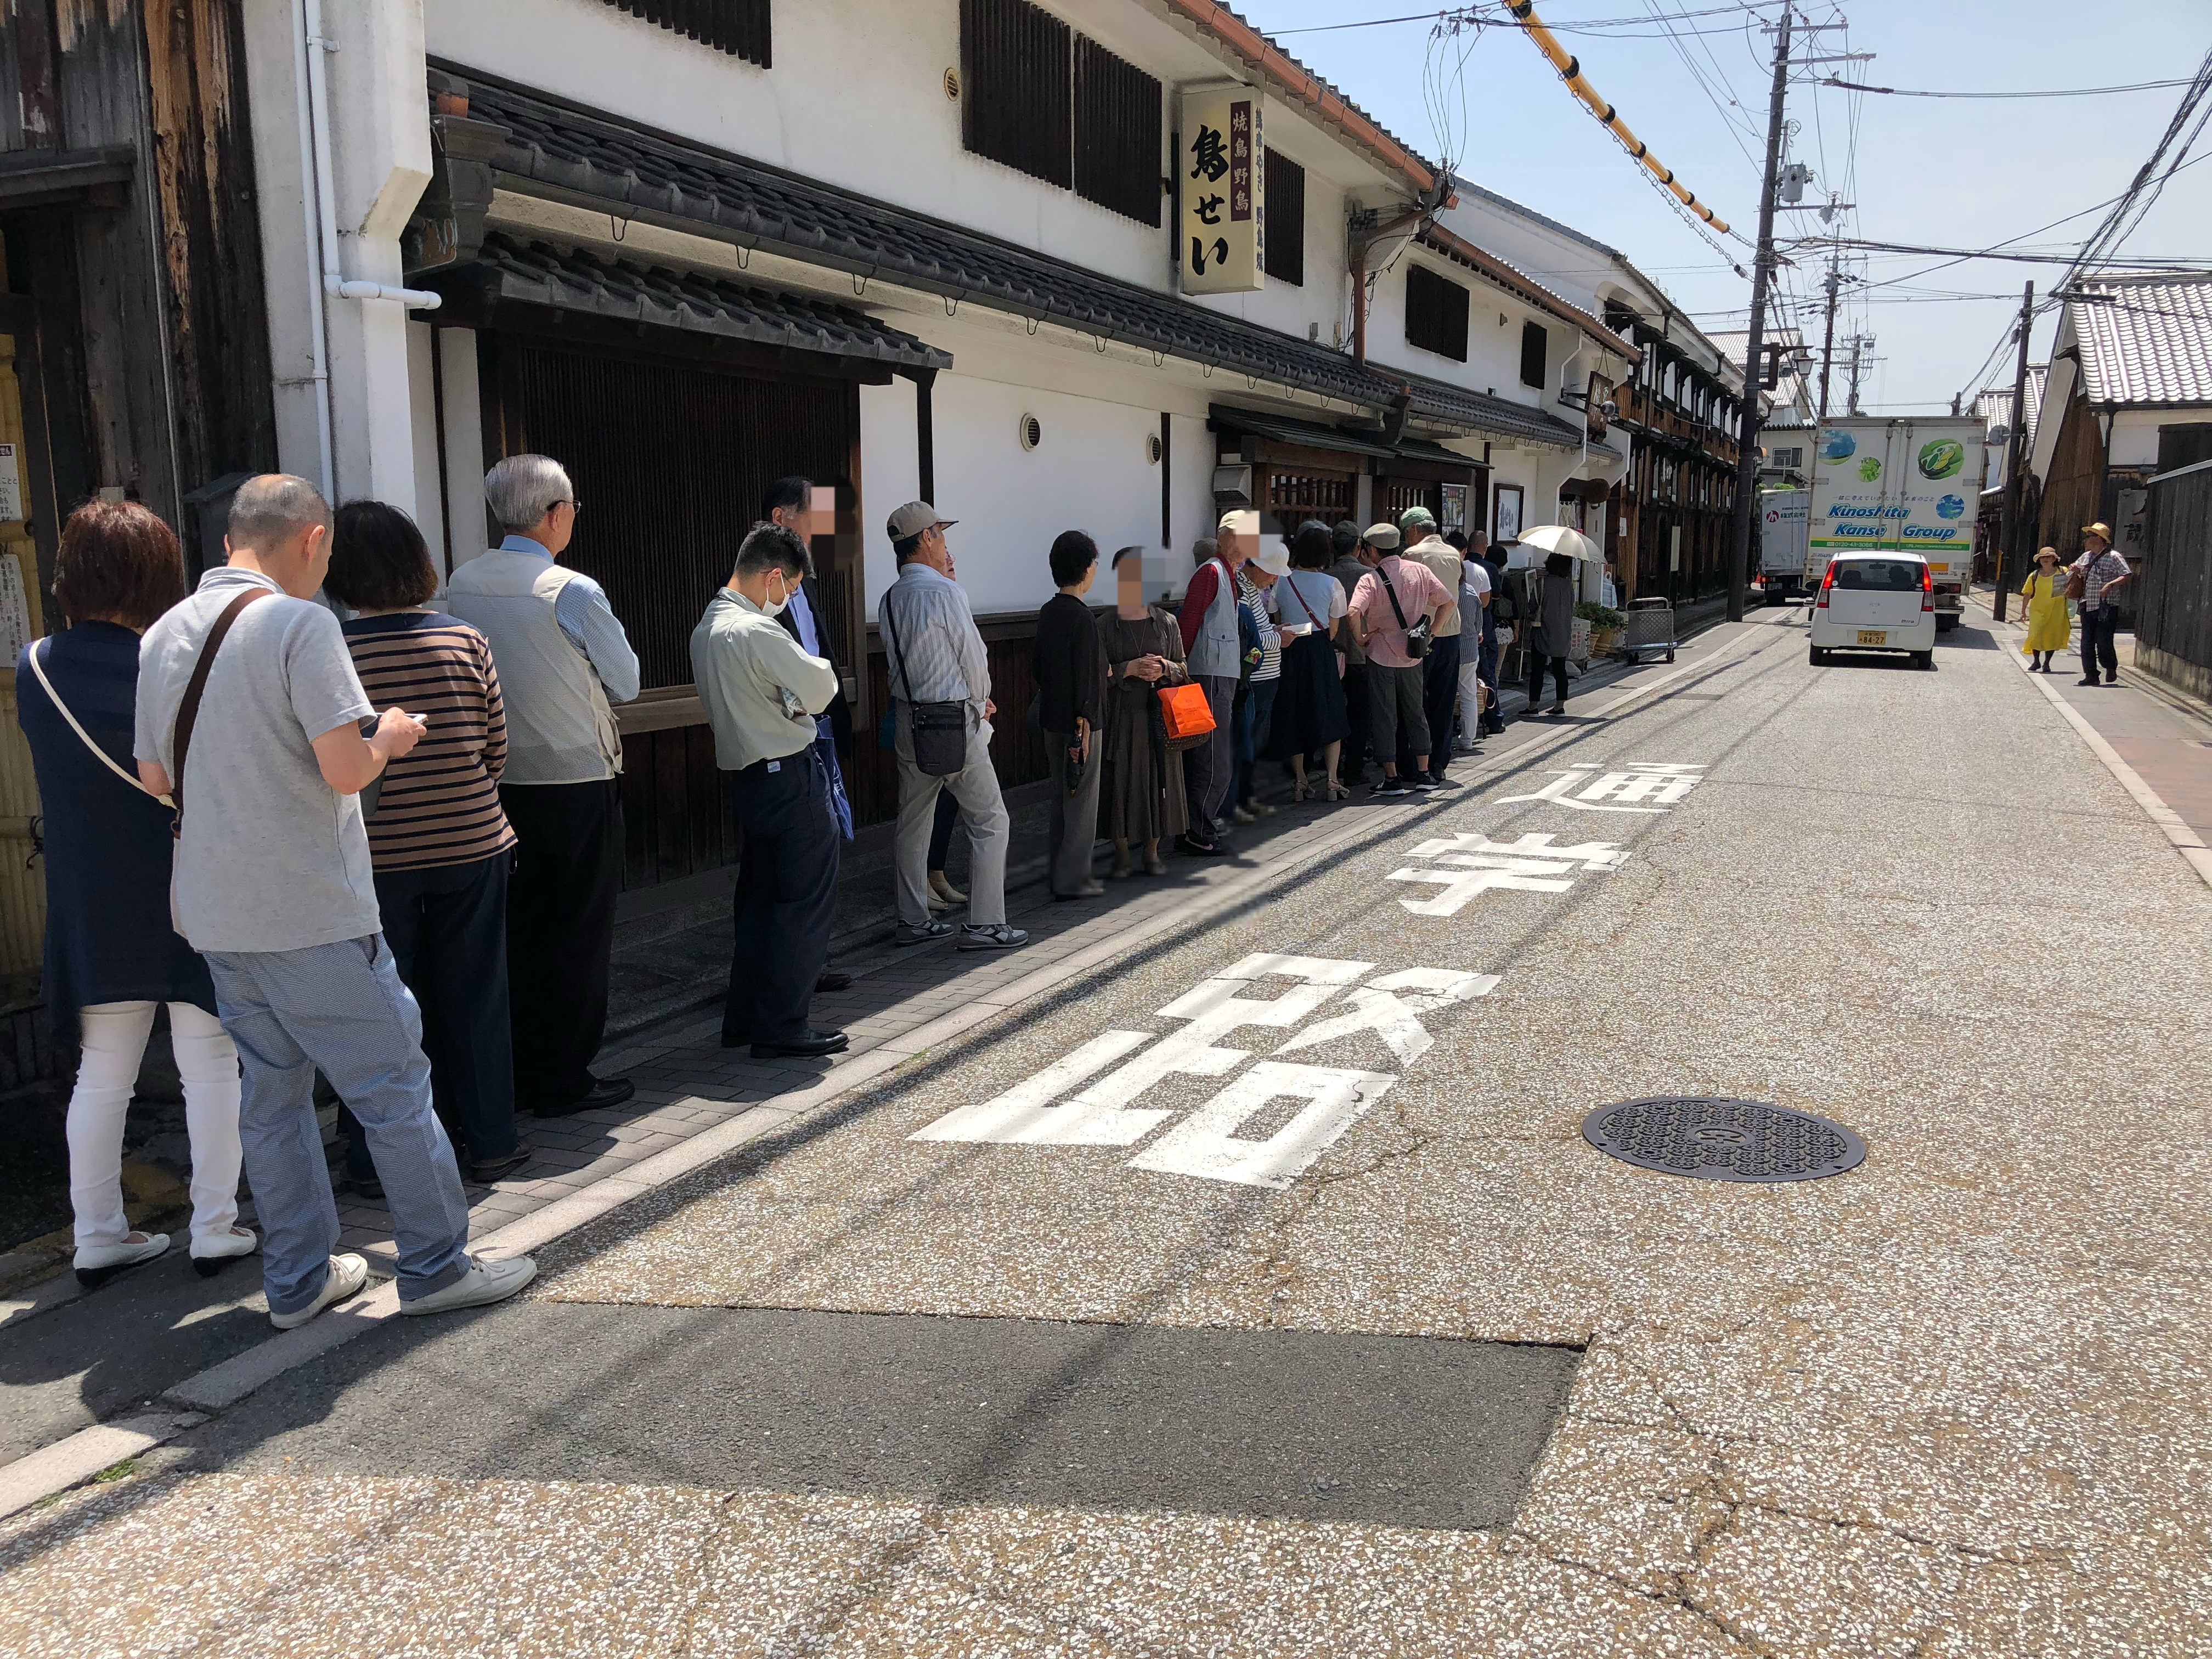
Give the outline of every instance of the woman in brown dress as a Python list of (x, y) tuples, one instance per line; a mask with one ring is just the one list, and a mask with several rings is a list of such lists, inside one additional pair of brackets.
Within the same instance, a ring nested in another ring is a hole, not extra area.
[(1180, 632), (1173, 617), (1143, 599), (1141, 546), (1127, 546), (1113, 556), (1118, 602), (1113, 613), (1101, 621), (1098, 633), (1109, 669), (1109, 715), (1102, 787), (1103, 825), (1116, 848), (1110, 875), (1118, 878), (1132, 874), (1131, 843), (1142, 842), (1145, 872), (1154, 876), (1167, 873), (1158, 852), (1161, 838), (1180, 836), (1188, 828), (1182, 765), (1169, 750), (1157, 690), (1188, 678)]

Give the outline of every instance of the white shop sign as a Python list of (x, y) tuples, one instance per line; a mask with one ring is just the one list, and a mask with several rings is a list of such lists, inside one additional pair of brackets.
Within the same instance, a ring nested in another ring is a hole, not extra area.
[[(1244, 1030), (1285, 1033), (1269, 1059), (1252, 1066), (1129, 1162), (1127, 1167), (1282, 1189), (1346, 1132), (1398, 1079), (1399, 1074), (1281, 1060), (1364, 1033), (1379, 1037), (1401, 1067), (1414, 1065), (1434, 1044), (1420, 1017), (1474, 1000), (1495, 987), (1498, 976), (1437, 969), (1407, 969), (1367, 980), (1374, 963), (1265, 953), (1249, 956), (1160, 1009), (1158, 1017), (1187, 1023), (1167, 1037), (1124, 1029), (1103, 1031), (1048, 1068), (996, 1097), (958, 1107), (910, 1136), (911, 1140), (1049, 1146), (1133, 1146), (1168, 1122), (1175, 1110), (1137, 1103), (1156, 1085), (1172, 1076), (1226, 1077), (1251, 1058), (1253, 1050), (1221, 1046), (1215, 1040)], [(1236, 1133), (1273, 1103), (1284, 1097), (1306, 1102), (1274, 1134), (1255, 1141)], [(1272, 981), (1291, 981), (1272, 998), (1247, 994)]]
[(0, 521), (22, 521), (26, 517), (21, 482), (18, 447), (13, 444), (0, 443)]

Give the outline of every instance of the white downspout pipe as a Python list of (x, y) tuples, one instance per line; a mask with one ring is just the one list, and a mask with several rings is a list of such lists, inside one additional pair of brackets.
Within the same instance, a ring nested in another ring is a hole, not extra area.
[(307, 292), (311, 362), (310, 381), (313, 386), (320, 489), (326, 501), (335, 495), (334, 445), (324, 300), (331, 255), (318, 227), (319, 204), (327, 201), (328, 187), (322, 162), (323, 143), (310, 87), (321, 82), (319, 11), (319, 0), (306, 0), (304, 12), (295, 12), (296, 119), (299, 140), (305, 165), (302, 196), (305, 237), (317, 268)]
[(341, 277), (325, 53), (338, 50), (338, 43), (323, 33), (321, 0), (303, 0), (307, 72), (303, 85), (303, 120), (310, 135), (315, 198), (319, 205), (318, 238), (320, 291), (313, 295), (315, 375), (323, 386), (323, 408), (319, 415), (325, 498), (331, 497), (335, 486), (329, 386), (321, 298), (322, 293), (356, 301), (397, 301), (413, 310), (434, 310), (443, 303), (439, 293)]

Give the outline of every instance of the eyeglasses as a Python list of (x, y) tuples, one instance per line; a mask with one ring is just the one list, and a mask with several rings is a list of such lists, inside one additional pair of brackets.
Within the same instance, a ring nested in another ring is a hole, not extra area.
[(580, 501), (572, 500), (558, 501), (552, 504), (556, 507), (566, 506), (574, 514), (580, 512)]

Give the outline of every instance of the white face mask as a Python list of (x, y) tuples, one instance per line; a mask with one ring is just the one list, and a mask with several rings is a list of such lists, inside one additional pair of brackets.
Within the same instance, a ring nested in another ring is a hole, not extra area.
[(783, 596), (773, 601), (767, 599), (764, 588), (761, 609), (765, 615), (770, 617), (776, 617), (787, 608), (790, 599), (790, 591), (787, 583)]

